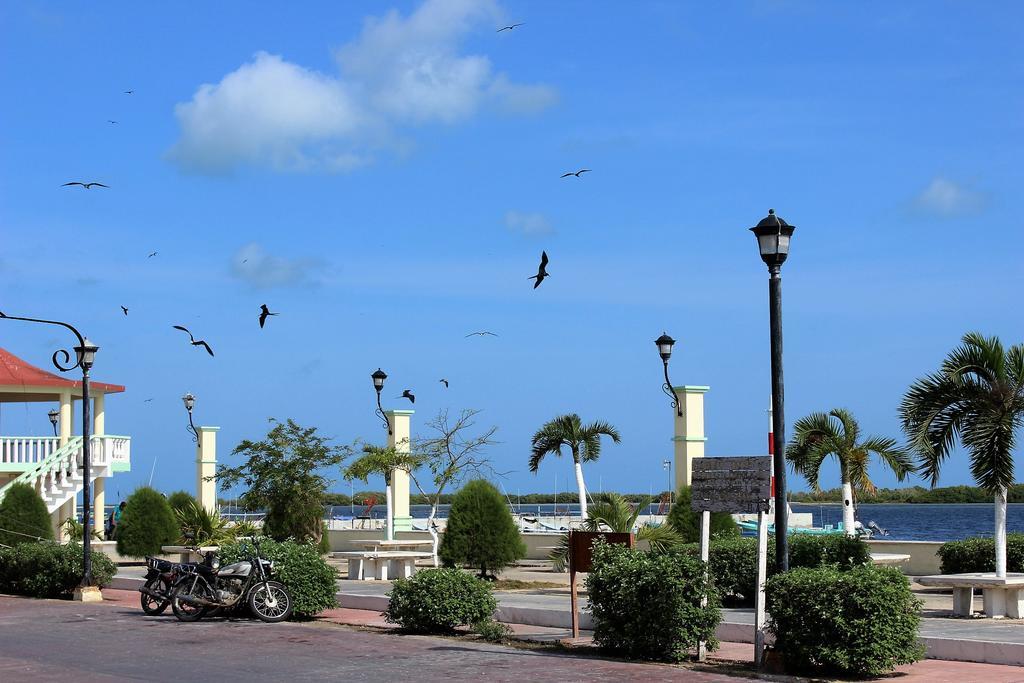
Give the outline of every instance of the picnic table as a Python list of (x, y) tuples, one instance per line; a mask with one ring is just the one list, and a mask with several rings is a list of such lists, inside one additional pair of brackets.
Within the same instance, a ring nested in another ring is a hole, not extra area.
[(352, 541), (354, 545), (374, 551), (382, 550), (394, 550), (399, 551), (403, 550), (414, 551), (421, 548), (433, 548), (433, 540), (404, 540), (394, 539), (390, 540), (380, 539), (363, 539)]
[(1024, 573), (1009, 573), (1004, 577), (996, 577), (993, 572), (922, 576), (915, 579), (920, 585), (953, 588), (953, 611), (955, 616), (971, 616), (973, 605), (973, 594), (975, 589), (980, 588), (983, 594), (983, 609), (987, 617), (992, 618), (1008, 617), (1014, 619), (1024, 618)]

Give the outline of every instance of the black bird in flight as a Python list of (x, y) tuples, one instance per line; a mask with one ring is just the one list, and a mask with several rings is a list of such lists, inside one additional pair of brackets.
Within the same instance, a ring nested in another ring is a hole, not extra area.
[(575, 172), (568, 172), (559, 177), (564, 178), (574, 176), (578, 178), (585, 172), (592, 172), (592, 169), (581, 169)]
[(132, 95), (134, 92), (134, 90), (128, 90), (124, 91), (124, 94)]
[(93, 182), (85, 183), (77, 181), (74, 181), (63, 184), (62, 187), (78, 185), (83, 187), (84, 189), (88, 190), (95, 186), (106, 188), (110, 187), (106, 185), (98, 182)]
[(261, 312), (259, 316), (259, 324), (261, 329), (264, 327), (266, 319), (270, 316), (275, 316), (279, 313), (271, 313), (268, 308), (266, 304), (262, 304), (260, 308), (261, 308)]
[(173, 328), (186, 332), (190, 337), (191, 344), (194, 346), (201, 346), (208, 352), (211, 357), (214, 356), (214, 352), (205, 340), (196, 340), (190, 331), (185, 327), (178, 325), (174, 325)]
[(144, 403), (149, 402), (151, 402), (155, 399), (151, 398), (148, 398), (143, 401)]
[(111, 124), (117, 124), (118, 122), (119, 121), (112, 120), (108, 120), (108, 123)]
[(149, 253), (147, 257), (147, 258), (151, 258), (159, 253), (156, 251)]
[(524, 25), (525, 21), (520, 23), (517, 23), (500, 28), (495, 32), (502, 32), (508, 30), (512, 30), (520, 26)]
[(447, 389), (449, 386), (449, 381), (446, 379), (441, 378), (439, 381), (444, 384), (444, 385)]
[(403, 391), (403, 394), (399, 398), (406, 398), (410, 400), (414, 405), (415, 401), (415, 397), (409, 389), (407, 389)]
[(546, 267), (549, 261), (546, 251), (542, 251), (542, 256), (537, 275), (528, 277), (528, 279), (537, 279), (534, 285), (534, 289), (540, 286), (541, 282), (550, 275), (546, 272)]
[(126, 317), (128, 314), (128, 308), (122, 305), (120, 307)]
[(498, 335), (492, 332), (488, 331), (480, 331), (476, 332), (472, 332), (464, 336), (467, 338), (473, 336), (492, 336), (497, 337)]

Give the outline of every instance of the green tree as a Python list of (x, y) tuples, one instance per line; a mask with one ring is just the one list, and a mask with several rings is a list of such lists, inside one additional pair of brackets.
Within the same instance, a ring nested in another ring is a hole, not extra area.
[(198, 505), (198, 502), (193, 495), (184, 490), (180, 490), (172, 493), (167, 497), (167, 501), (174, 512), (188, 510), (192, 504)]
[(240, 482), (249, 487), (240, 500), (246, 509), (265, 509), (264, 533), (280, 542), (289, 538), (319, 544), (323, 534), (324, 495), (332, 481), (321, 474), (320, 470), (340, 465), (351, 453), (350, 447), (330, 445), (329, 439), (318, 435), (315, 427), (302, 427), (290, 419), (283, 423), (270, 419), (272, 427), (263, 441), (242, 440), (232, 454), (245, 456), (246, 462), (236, 467), (220, 467), (217, 474), (222, 490), (227, 491)]
[[(700, 516), (691, 506), (691, 487), (683, 485), (680, 489), (667, 518), (667, 524), (676, 530), (681, 536), (685, 543), (691, 543), (698, 542), (700, 537)], [(730, 513), (722, 512), (712, 512), (710, 516), (710, 538), (728, 538), (740, 536), (738, 527)]]
[(868, 475), (871, 454), (874, 454), (893, 471), (900, 482), (915, 469), (911, 455), (891, 438), (871, 436), (861, 441), (859, 424), (849, 411), (838, 407), (827, 413), (817, 412), (795, 421), (793, 437), (786, 449), (786, 456), (797, 472), (801, 473), (815, 491), (819, 490), (819, 471), (826, 457), (833, 456), (838, 461), (843, 495), (843, 524), (846, 535), (856, 535), (854, 490), (859, 494), (873, 492), (875, 488)]
[(446, 529), (438, 552), (446, 565), (461, 564), (480, 568), (480, 578), (489, 578), (489, 573), (508, 565), (526, 555), (526, 548), (505, 501), (499, 491), (486, 480), (479, 479), (468, 482), (458, 493), (451, 504)]
[(180, 530), (167, 500), (161, 493), (150, 487), (141, 487), (129, 496), (117, 527), (117, 550), (120, 555), (132, 557), (160, 554), (161, 546), (176, 543), (178, 539)]
[(573, 459), (578, 492), (581, 517), (587, 518), (586, 490), (582, 467), (582, 463), (598, 460), (601, 450), (601, 436), (606, 436), (616, 443), (621, 442), (618, 430), (607, 422), (597, 421), (584, 425), (577, 414), (568, 414), (557, 417), (543, 425), (534, 435), (532, 441), (532, 451), (529, 463), (530, 471), (536, 473), (542, 460), (549, 454), (561, 456), (563, 447), (568, 447)]
[(394, 537), (394, 507), (392, 481), (395, 470), (401, 469), (411, 473), (422, 464), (423, 458), (418, 455), (399, 450), (394, 447), (380, 447), (365, 443), (363, 447), (363, 455), (353, 462), (345, 469), (344, 476), (347, 480), (358, 479), (365, 483), (370, 476), (377, 475), (382, 476), (385, 481), (386, 513), (386, 538), (391, 541)]
[(0, 546), (13, 546), (23, 543), (54, 539), (54, 534), (49, 513), (45, 503), (34, 487), (26, 483), (19, 482), (9, 485), (6, 489), (6, 494), (0, 503)]
[(995, 498), (995, 548), (997, 576), (1006, 576), (1006, 514), (1007, 490), (1014, 482), (1013, 454), (1017, 433), (1024, 421), (1024, 344), (1005, 349), (997, 337), (987, 338), (978, 333), (968, 333), (962, 339), (962, 344), (947, 355), (938, 371), (916, 381), (905, 394), (900, 409), (903, 427), (918, 455), (919, 472), (934, 485), (938, 482), (940, 468), (958, 438), (969, 453), (971, 471), (976, 483)]

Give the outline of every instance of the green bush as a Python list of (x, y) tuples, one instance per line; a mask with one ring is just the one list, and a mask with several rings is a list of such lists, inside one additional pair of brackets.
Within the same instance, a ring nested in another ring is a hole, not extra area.
[(594, 546), (592, 571), (587, 575), (586, 584), (595, 624), (594, 642), (608, 652), (633, 659), (681, 661), (700, 640), (706, 640), (710, 649), (717, 647), (714, 634), (721, 617), (716, 595), (712, 591), (707, 606), (701, 608), (700, 601), (709, 588), (704, 577), (704, 564), (686, 552), (674, 551), (654, 554), (598, 541)]
[(513, 636), (514, 632), (510, 626), (492, 619), (477, 622), (473, 627), (473, 632), (477, 634), (483, 639), (489, 642), (498, 643), (505, 643)]
[(172, 510), (176, 512), (186, 510), (193, 504), (198, 506), (198, 501), (193, 495), (188, 492), (183, 490), (179, 490), (172, 493), (167, 497), (167, 501)]
[(450, 633), (456, 626), (475, 624), (490, 620), (497, 606), (489, 585), (460, 570), (451, 568), (423, 569), (410, 578), (396, 580), (389, 595), (390, 601), (384, 615), (387, 621), (398, 625), (407, 631), (419, 633)]
[[(9, 548), (0, 548), (0, 592), (42, 598), (57, 598), (70, 593), (81, 583), (83, 575), (83, 546), (74, 543), (63, 545), (51, 542), (34, 543), (25, 543)], [(116, 566), (106, 555), (98, 551), (91, 551), (93, 584), (100, 587), (108, 585), (116, 572)]]
[(54, 534), (50, 516), (44, 502), (33, 486), (20, 482), (9, 486), (6, 495), (0, 503), (0, 545), (13, 546), (24, 543), (37, 543), (39, 539), (54, 540)]
[(123, 556), (136, 557), (159, 554), (162, 546), (176, 543), (179, 537), (180, 529), (166, 498), (156, 490), (149, 487), (141, 487), (129, 496), (117, 527), (116, 536), (118, 553)]
[(769, 579), (766, 588), (769, 631), (777, 637), (774, 648), (782, 654), (786, 668), (791, 671), (875, 677), (891, 672), (896, 666), (916, 662), (924, 656), (924, 648), (918, 641), (918, 633), (920, 601), (913, 596), (907, 579), (898, 569), (862, 566), (845, 571), (830, 567), (796, 569)]
[[(871, 563), (870, 550), (867, 544), (862, 539), (841, 534), (812, 535), (798, 533), (789, 535), (788, 542), (790, 568), (806, 567), (810, 568), (836, 564), (840, 570), (847, 570)], [(774, 536), (769, 540), (770, 552), (774, 552)]]
[[(995, 544), (993, 538), (973, 538), (943, 543), (937, 552), (940, 558), (940, 572), (944, 574), (983, 572), (995, 572)], [(1007, 572), (1024, 572), (1024, 533), (1008, 533), (1007, 538)]]
[(480, 576), (485, 578), (489, 572), (505, 566), (526, 555), (526, 549), (505, 500), (494, 486), (481, 478), (467, 483), (454, 498), (450, 508), (446, 527), (439, 549), (439, 556), (447, 567), (458, 564), (480, 568)]
[[(289, 540), (280, 542), (261, 536), (259, 543), (260, 557), (274, 562), (274, 578), (284, 584), (293, 599), (295, 615), (309, 617), (324, 610), (336, 607), (336, 587), (337, 571), (325, 561), (315, 545), (299, 543)], [(218, 555), (223, 565), (246, 559), (250, 557), (251, 540), (230, 541), (220, 548)]]
[(235, 538), (235, 527), (217, 511), (209, 511), (193, 499), (178, 501), (182, 507), (178, 508), (171, 506), (177, 523), (181, 542), (191, 545), (206, 546), (214, 546), (223, 544)]
[[(700, 526), (700, 515), (691, 508), (691, 490), (689, 486), (682, 486), (677, 494), (676, 499), (669, 512), (667, 523), (674, 528), (683, 536), (683, 542), (688, 543), (699, 542)], [(715, 512), (710, 515), (711, 521), (710, 538), (734, 538), (740, 536), (739, 528), (729, 513)]]

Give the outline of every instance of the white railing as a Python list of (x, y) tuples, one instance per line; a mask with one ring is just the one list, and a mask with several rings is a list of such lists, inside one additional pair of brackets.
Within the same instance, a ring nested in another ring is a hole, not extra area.
[(0, 471), (4, 465), (20, 465), (36, 463), (43, 461), (59, 447), (59, 437), (26, 437), (13, 436), (9, 437), (0, 437)]

